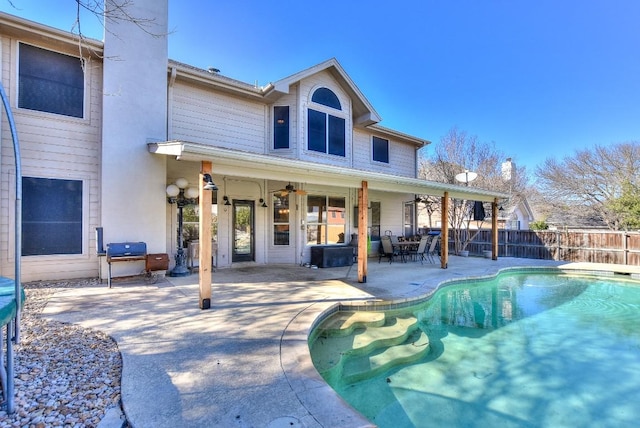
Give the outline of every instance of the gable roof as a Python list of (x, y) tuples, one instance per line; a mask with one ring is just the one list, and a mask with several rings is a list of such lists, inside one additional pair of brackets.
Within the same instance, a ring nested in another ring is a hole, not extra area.
[(301, 71), (285, 78), (269, 84), (264, 89), (265, 98), (274, 100), (284, 94), (288, 94), (291, 86), (296, 83), (312, 75), (325, 71), (332, 75), (345, 91), (352, 100), (352, 109), (355, 124), (361, 126), (367, 126), (381, 121), (381, 118), (363, 94), (334, 57), (321, 63)]
[(280, 97), (289, 93), (291, 86), (308, 77), (323, 71), (328, 72), (340, 85), (350, 98), (352, 102), (352, 112), (355, 125), (365, 127), (380, 122), (381, 118), (370, 103), (340, 65), (336, 59), (332, 58), (326, 61), (262, 87), (252, 85), (215, 73), (172, 60), (169, 61), (169, 73), (200, 84), (215, 87), (220, 90), (240, 96), (271, 103), (275, 102)]

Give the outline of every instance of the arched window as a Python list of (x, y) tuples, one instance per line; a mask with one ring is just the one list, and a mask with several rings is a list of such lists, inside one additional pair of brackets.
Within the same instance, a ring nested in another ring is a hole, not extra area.
[(341, 116), (332, 115), (333, 110), (326, 109), (325, 107), (341, 111), (341, 105), (339, 100), (335, 93), (329, 89), (323, 87), (314, 91), (311, 99), (313, 103), (325, 106), (318, 109), (308, 108), (308, 117), (307, 146), (308, 150), (345, 157), (346, 131), (345, 129), (346, 123), (343, 113), (337, 113)]
[(312, 97), (312, 101), (316, 103), (321, 104), (341, 111), (341, 105), (339, 100), (335, 93), (327, 88), (323, 87), (318, 89), (313, 93)]

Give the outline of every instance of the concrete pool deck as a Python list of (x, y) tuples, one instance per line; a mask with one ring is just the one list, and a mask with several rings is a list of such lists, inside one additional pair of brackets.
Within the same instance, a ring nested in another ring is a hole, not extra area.
[(491, 259), (451, 256), (448, 269), (441, 269), (439, 264), (393, 263), (369, 259), (367, 284), (357, 283), (357, 268), (313, 269), (295, 266), (272, 266), (256, 265), (217, 270), (213, 275), (211, 310), (198, 309), (198, 275), (166, 279), (149, 286), (141, 280), (115, 281), (111, 290), (106, 285), (63, 290), (52, 297), (43, 313), (45, 317), (103, 331), (116, 340), (123, 359), (122, 400), (127, 419), (133, 428), (194, 427), (366, 427), (374, 426), (344, 403), (322, 379), (312, 365), (307, 344), (309, 330), (317, 318), (340, 302), (362, 303), (381, 300), (410, 299), (429, 293), (443, 281), (490, 275), (509, 267), (541, 266), (624, 272), (640, 279), (640, 267), (585, 264), (510, 258)]

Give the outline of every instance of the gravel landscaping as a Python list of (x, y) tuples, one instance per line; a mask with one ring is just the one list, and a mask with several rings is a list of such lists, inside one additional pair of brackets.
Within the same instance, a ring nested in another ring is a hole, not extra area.
[(121, 412), (120, 387), (122, 362), (117, 344), (108, 336), (100, 332), (73, 325), (44, 320), (40, 316), (50, 296), (60, 289), (93, 285), (97, 284), (97, 279), (25, 283), (26, 301), (22, 314), (20, 343), (14, 347), (15, 355), (15, 414), (9, 415), (0, 409), (0, 428), (11, 427), (98, 427), (106, 412), (115, 409)]

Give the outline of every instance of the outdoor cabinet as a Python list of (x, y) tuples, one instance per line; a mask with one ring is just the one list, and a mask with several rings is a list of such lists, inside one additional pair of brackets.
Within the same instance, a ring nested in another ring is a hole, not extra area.
[(341, 245), (320, 245), (311, 247), (311, 264), (322, 268), (334, 267), (351, 266), (353, 263), (354, 252), (353, 247)]

